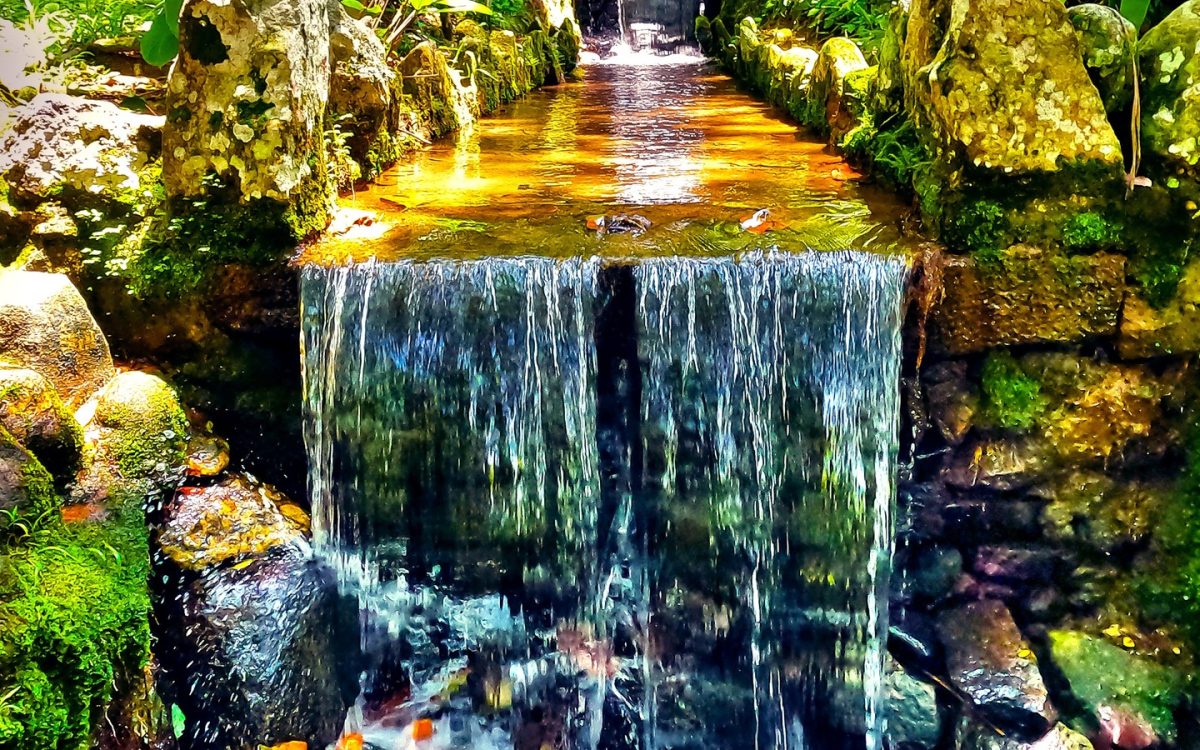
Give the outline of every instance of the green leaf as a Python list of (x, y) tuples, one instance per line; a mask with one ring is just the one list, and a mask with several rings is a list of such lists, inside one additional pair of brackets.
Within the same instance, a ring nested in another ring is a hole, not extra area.
[(363, 14), (376, 16), (381, 13), (381, 8), (374, 6), (369, 6), (358, 0), (341, 0), (342, 6), (349, 10)]
[(1120, 7), (1120, 12), (1136, 29), (1140, 29), (1144, 22), (1149, 8), (1150, 0), (1121, 0)]
[(178, 35), (172, 32), (164, 14), (160, 12), (153, 20), (150, 27), (140, 40), (140, 48), (143, 59), (149, 64), (156, 67), (160, 67), (168, 63), (177, 56), (179, 49), (179, 40)]
[(182, 10), (183, 0), (165, 0), (162, 13), (172, 33), (178, 38), (179, 34), (179, 21)]
[(178, 705), (173, 703), (171, 706), (171, 723), (173, 732), (176, 739), (180, 738), (183, 734), (185, 729), (186, 718), (182, 710)]
[(485, 15), (491, 15), (493, 11), (489, 7), (473, 0), (439, 0), (438, 4), (443, 12), (477, 13)]

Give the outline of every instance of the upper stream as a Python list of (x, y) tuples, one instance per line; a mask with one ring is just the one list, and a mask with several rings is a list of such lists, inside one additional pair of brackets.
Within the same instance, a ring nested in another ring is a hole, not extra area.
[[(896, 226), (899, 206), (870, 198), (849, 167), (701, 64), (677, 61), (658, 65), (592, 65), (585, 81), (543, 91), (394, 169), (350, 203), (367, 216), (341, 237), (306, 251), (302, 290), (307, 439), (316, 546), (360, 609), (365, 660), (362, 694), (346, 725), (380, 748), (765, 749), (881, 748), (884, 719), (880, 706), (899, 412), (900, 327), (908, 266)], [(589, 215), (638, 214), (652, 223), (643, 233), (598, 233), (586, 227)], [(743, 232), (740, 221), (760, 208), (770, 209), (770, 232)]]

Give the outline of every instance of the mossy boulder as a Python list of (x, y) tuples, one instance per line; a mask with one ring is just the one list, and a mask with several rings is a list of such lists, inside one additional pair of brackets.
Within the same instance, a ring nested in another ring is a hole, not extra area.
[(26, 369), (8, 368), (0, 364), (0, 426), (7, 430), (12, 437), (37, 457), (40, 462), (51, 471), (61, 484), (72, 477), (79, 464), (83, 443), (83, 432), (73, 414), (67, 409), (51, 383), (39, 373)]
[(0, 696), (0, 749), (13, 750), (90, 747), (115, 685), (142, 670), (150, 650), (147, 531), (137, 502), (130, 502), (121, 511), (99, 522), (50, 523), (23, 540), (19, 548), (0, 549)]
[(1177, 8), (1142, 38), (1138, 45), (1139, 66), (1142, 77), (1142, 143), (1147, 165), (1168, 187), (1175, 185), (1194, 201), (1200, 196), (1200, 86), (1196, 86), (1200, 79), (1200, 0), (1189, 0)]
[(109, 102), (72, 97), (61, 94), (42, 94), (16, 111), (11, 125), (0, 137), (0, 176), (8, 185), (12, 200), (27, 204), (35, 204), (52, 198), (77, 208), (103, 203), (134, 207), (144, 203), (155, 184), (146, 172), (147, 165), (157, 159), (161, 144), (162, 117), (134, 113)]
[(949, 183), (965, 181), (963, 170), (1010, 176), (1053, 173), (1084, 168), (1119, 176), (1122, 168), (1121, 148), (1101, 100), (1084, 67), (1079, 42), (1062, 3), (1054, 0), (913, 0), (902, 54), (906, 105), (929, 145), (941, 154)]
[(326, 110), (331, 86), (328, 0), (286, 0), (266, 4), (249, 0), (187, 0), (179, 22), (180, 51), (168, 81), (163, 146), (163, 178), (167, 196), (177, 208), (185, 202), (213, 198), (217, 204), (256, 205), (258, 211), (282, 216), (295, 241), (326, 227), (334, 196), (324, 141)]
[(114, 370), (107, 342), (79, 292), (65, 275), (34, 272), (0, 270), (0, 361), (38, 372), (52, 382), (68, 408), (76, 408), (113, 376)]
[(746, 17), (739, 22), (737, 30), (736, 45), (736, 59), (737, 71), (743, 80), (749, 82), (761, 90), (759, 54), (763, 47), (763, 43), (758, 26), (754, 19), (750, 17)]
[(185, 468), (189, 428), (186, 416), (173, 389), (159, 377), (144, 372), (128, 371), (115, 376), (97, 396), (94, 414), (88, 426), (90, 436), (94, 436), (102, 460), (122, 479), (132, 482), (148, 481), (155, 487), (166, 487), (178, 480)]
[(1049, 634), (1051, 659), (1068, 683), (1072, 694), (1082, 705), (1088, 722), (1094, 727), (1099, 726), (1102, 712), (1122, 712), (1150, 727), (1160, 741), (1169, 745), (1175, 742), (1177, 734), (1174, 713), (1182, 701), (1185, 682), (1182, 675), (1168, 667), (1130, 653), (1104, 640), (1077, 631), (1059, 630)]
[(819, 49), (818, 56), (812, 70), (807, 96), (811, 114), (806, 123), (824, 133), (832, 133), (835, 137), (849, 131), (854, 125), (854, 115), (849, 104), (847, 82), (852, 75), (869, 67), (859, 47), (853, 40), (843, 37), (836, 37), (826, 41)]
[(1132, 103), (1133, 69), (1137, 43), (1137, 30), (1117, 9), (1100, 4), (1087, 3), (1067, 8), (1068, 19), (1077, 32), (1085, 66), (1103, 101), (1106, 111), (1111, 115), (1121, 111)]
[(769, 102), (790, 110), (793, 89), (806, 90), (813, 67), (817, 59), (817, 51), (798, 46), (783, 47), (773, 42), (766, 49), (763, 59), (767, 68), (765, 96)]
[(1200, 351), (1200, 257), (1187, 264), (1172, 296), (1164, 305), (1155, 306), (1141, 294), (1131, 294), (1126, 297), (1121, 323), (1118, 349), (1122, 357), (1137, 358), (1165, 355), (1184, 355)]
[(270, 486), (256, 483), (243, 475), (235, 475), (212, 485), (181, 488), (165, 508), (163, 523), (157, 543), (166, 557), (183, 570), (200, 571), (226, 564), (233, 564), (258, 557), (281, 545), (303, 546), (308, 519), (304, 512)]
[(1089, 549), (1107, 553), (1147, 543), (1161, 519), (1163, 502), (1169, 489), (1146, 481), (1120, 479), (1097, 469), (1076, 469), (1052, 481), (1041, 489), (1041, 494), (1049, 500), (1042, 514), (1042, 528), (1047, 538), (1065, 547), (1076, 549)]
[(54, 489), (53, 479), (49, 473), (28, 450), (18, 443), (9, 432), (0, 426), (0, 532), (7, 532), (14, 522), (21, 521), (27, 524), (45, 520), (48, 514), (59, 506), (59, 500)]
[(708, 55), (714, 54), (714, 41), (711, 23), (708, 17), (703, 15), (698, 15), (695, 20), (693, 32), (696, 40), (701, 49), (701, 51)]
[(350, 152), (360, 165), (371, 168), (369, 154), (379, 149), (379, 139), (386, 137), (380, 132), (387, 128), (392, 99), (394, 72), (387, 63), (387, 50), (376, 34), (362, 22), (350, 16), (343, 4), (335, 0), (329, 3), (330, 78), (329, 109), (338, 127), (348, 135)]
[(930, 324), (931, 345), (935, 350), (957, 355), (985, 350), (1000, 345), (1079, 342), (1116, 333), (1125, 287), (1125, 258), (1109, 253), (1069, 257), (1027, 246), (1014, 246), (992, 257), (948, 256), (943, 270), (944, 298), (932, 313)]
[[(402, 78), (404, 94), (411, 99), (413, 108), (426, 116), (426, 124), (431, 133), (438, 135), (452, 131), (462, 124), (461, 119), (453, 106), (456, 99), (455, 83), (445, 59), (438, 47), (432, 41), (425, 41), (413, 48), (402, 60), (399, 71)], [(517, 66), (515, 38), (509, 63)]]

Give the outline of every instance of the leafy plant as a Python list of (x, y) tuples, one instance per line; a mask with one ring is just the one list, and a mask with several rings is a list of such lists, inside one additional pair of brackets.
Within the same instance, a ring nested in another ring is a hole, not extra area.
[(162, 5), (155, 14), (147, 31), (141, 39), (140, 48), (143, 59), (151, 65), (159, 67), (167, 64), (177, 56), (179, 51), (179, 21), (183, 0), (164, 0)]
[(400, 0), (394, 4), (391, 0), (341, 0), (344, 7), (355, 13), (373, 27), (385, 43), (389, 50), (394, 50), (405, 32), (421, 13), (447, 14), (452, 13), (477, 13), (483, 15), (491, 15), (493, 9), (474, 0)]

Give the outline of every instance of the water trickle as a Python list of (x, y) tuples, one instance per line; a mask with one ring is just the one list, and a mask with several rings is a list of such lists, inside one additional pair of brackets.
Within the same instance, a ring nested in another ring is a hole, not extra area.
[(361, 699), (349, 722), (383, 743), (416, 719), (430, 719), (435, 747), (728, 748), (882, 747), (881, 684), (896, 448), (903, 258), (871, 254), (766, 251), (729, 258), (657, 258), (630, 263), (577, 259), (515, 258), (305, 268), (302, 284), (308, 440), (316, 545), (360, 604), (367, 664)]

